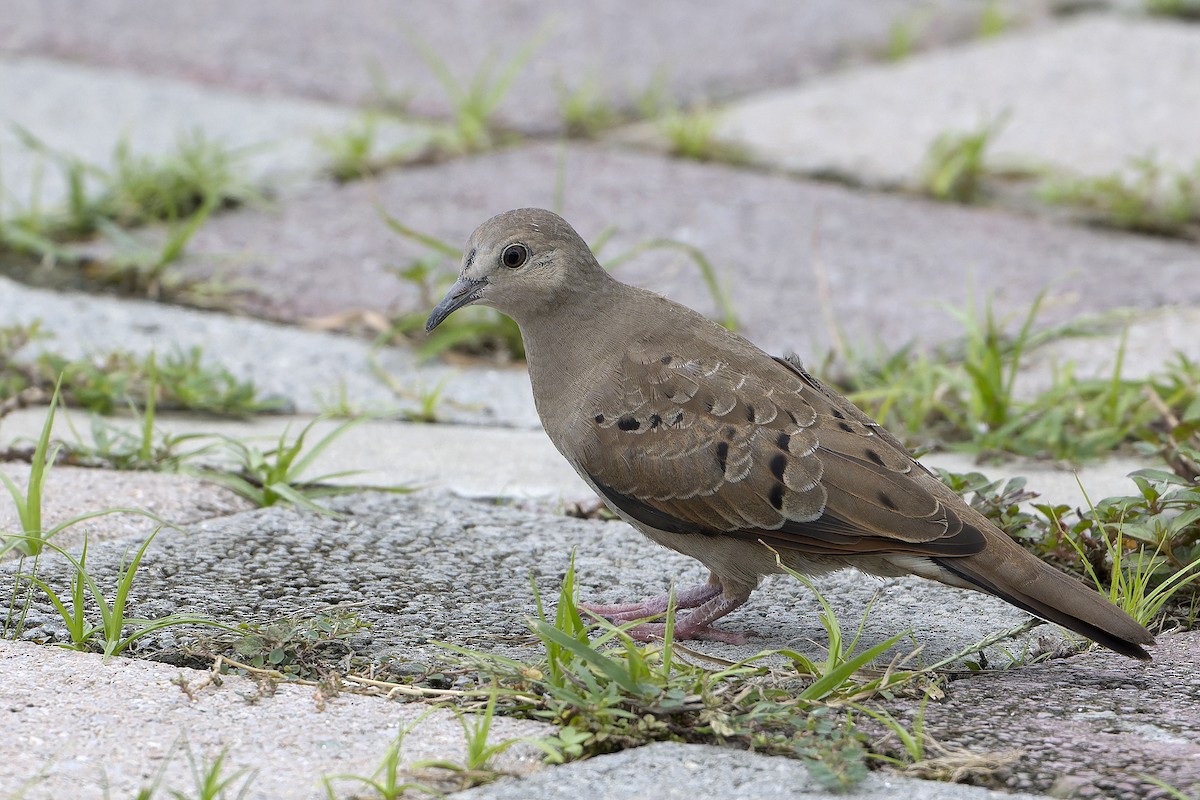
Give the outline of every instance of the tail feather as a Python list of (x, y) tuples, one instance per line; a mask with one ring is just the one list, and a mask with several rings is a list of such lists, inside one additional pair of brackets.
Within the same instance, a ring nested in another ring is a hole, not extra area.
[(1097, 592), (1038, 560), (1010, 540), (990, 535), (985, 553), (966, 557), (932, 559), (941, 567), (981, 590), (994, 595), (1032, 614), (1080, 634), (1119, 654), (1143, 660), (1150, 660), (1150, 654), (1141, 646), (1154, 644), (1155, 640), (1148, 630)]

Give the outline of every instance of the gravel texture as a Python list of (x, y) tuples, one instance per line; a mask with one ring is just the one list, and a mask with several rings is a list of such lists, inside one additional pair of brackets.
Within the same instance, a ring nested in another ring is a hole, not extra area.
[[(1032, 791), (1079, 798), (1112, 797), (1128, 800), (1169, 796), (1138, 773), (1164, 781), (1190, 797), (1200, 788), (1200, 634), (1193, 632), (1161, 635), (1151, 664), (1142, 664), (1097, 650), (1075, 657), (999, 672), (985, 672), (951, 684), (945, 700), (925, 706), (925, 731), (943, 746), (965, 748), (974, 752), (1016, 750), (1020, 758), (995, 776), (1009, 790)], [(913, 723), (920, 709), (906, 700), (898, 704), (905, 725)]]
[[(540, 657), (524, 620), (537, 611), (529, 582), (532, 575), (543, 597), (552, 602), (574, 549), (581, 597), (592, 602), (617, 602), (662, 594), (673, 580), (680, 586), (703, 582), (707, 575), (698, 563), (654, 545), (624, 523), (574, 519), (426, 492), (409, 495), (362, 494), (339, 498), (329, 504), (343, 516), (321, 516), (274, 507), (192, 525), (184, 535), (166, 529), (147, 553), (135, 587), (137, 615), (149, 617), (176, 612), (204, 614), (228, 623), (264, 623), (351, 603), (369, 627), (348, 642), (354, 653), (365, 658), (444, 663), (450, 659), (439, 641), (525, 659)], [(878, 580), (849, 569), (816, 581), (848, 629), (857, 625), (872, 600), (876, 600), (863, 630), (863, 647), (911, 629), (926, 658), (939, 658), (1028, 619), (1023, 613), (994, 598), (913, 578)], [(722, 626), (750, 632), (751, 643), (741, 646), (697, 642), (700, 649), (736, 660), (769, 648), (794, 647), (819, 655), (825, 638), (816, 601), (798, 582), (776, 577)], [(101, 543), (89, 549), (88, 564), (101, 586), (111, 585), (128, 542)], [(26, 638), (62, 638), (56, 611), (36, 598), (26, 624)], [(69, 579), (61, 560), (44, 559), (38, 574), (54, 587)], [(180, 630), (153, 637), (146, 649), (171, 658)], [(1008, 646), (1017, 652), (1056, 632), (1045, 626)], [(994, 663), (1008, 660), (999, 650), (991, 651)]]
[[(138, 509), (149, 513), (158, 519), (130, 513), (107, 514), (72, 525), (53, 537), (52, 543), (65, 548), (78, 547), (86, 537), (90, 543), (110, 539), (147, 536), (163, 524), (159, 520), (182, 526), (247, 510), (252, 504), (227, 489), (184, 475), (133, 471), (119, 472), (64, 466), (51, 469), (44, 486), (42, 512), (44, 528), (50, 529), (77, 516), (103, 509), (122, 508)], [(29, 466), (23, 463), (0, 463), (0, 472), (10, 477), (23, 493), (28, 486)], [(0, 531), (17, 531), (21, 528), (15, 508), (11, 503), (0, 503)]]

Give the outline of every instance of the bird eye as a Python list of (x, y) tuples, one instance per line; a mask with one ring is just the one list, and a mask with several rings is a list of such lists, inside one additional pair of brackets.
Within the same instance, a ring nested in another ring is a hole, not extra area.
[(528, 250), (524, 245), (518, 244), (512, 244), (504, 249), (501, 259), (504, 266), (511, 269), (516, 269), (523, 265), (526, 261), (528, 257)]

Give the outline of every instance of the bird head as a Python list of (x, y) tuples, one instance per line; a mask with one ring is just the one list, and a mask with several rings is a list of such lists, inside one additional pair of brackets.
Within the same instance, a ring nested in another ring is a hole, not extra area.
[(495, 216), (478, 227), (468, 241), (458, 279), (432, 311), (426, 323), (426, 331), (431, 332), (457, 309), (474, 304), (490, 306), (519, 322), (555, 303), (564, 291), (586, 291), (589, 277), (597, 273), (607, 277), (586, 245), (572, 227), (558, 215), (542, 209), (518, 209)]

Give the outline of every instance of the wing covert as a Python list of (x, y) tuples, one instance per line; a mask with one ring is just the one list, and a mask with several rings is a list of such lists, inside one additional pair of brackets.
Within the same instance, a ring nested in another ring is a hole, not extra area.
[(653, 529), (700, 535), (731, 535), (817, 555), (887, 552), (963, 555), (984, 549), (983, 533), (965, 524), (923, 485), (927, 476), (900, 444), (859, 410), (827, 390), (792, 363), (762, 359), (703, 361), (645, 346), (626, 353), (610, 382), (591, 394), (576, 418), (586, 429), (579, 452), (569, 456), (609, 502), (631, 518)]

